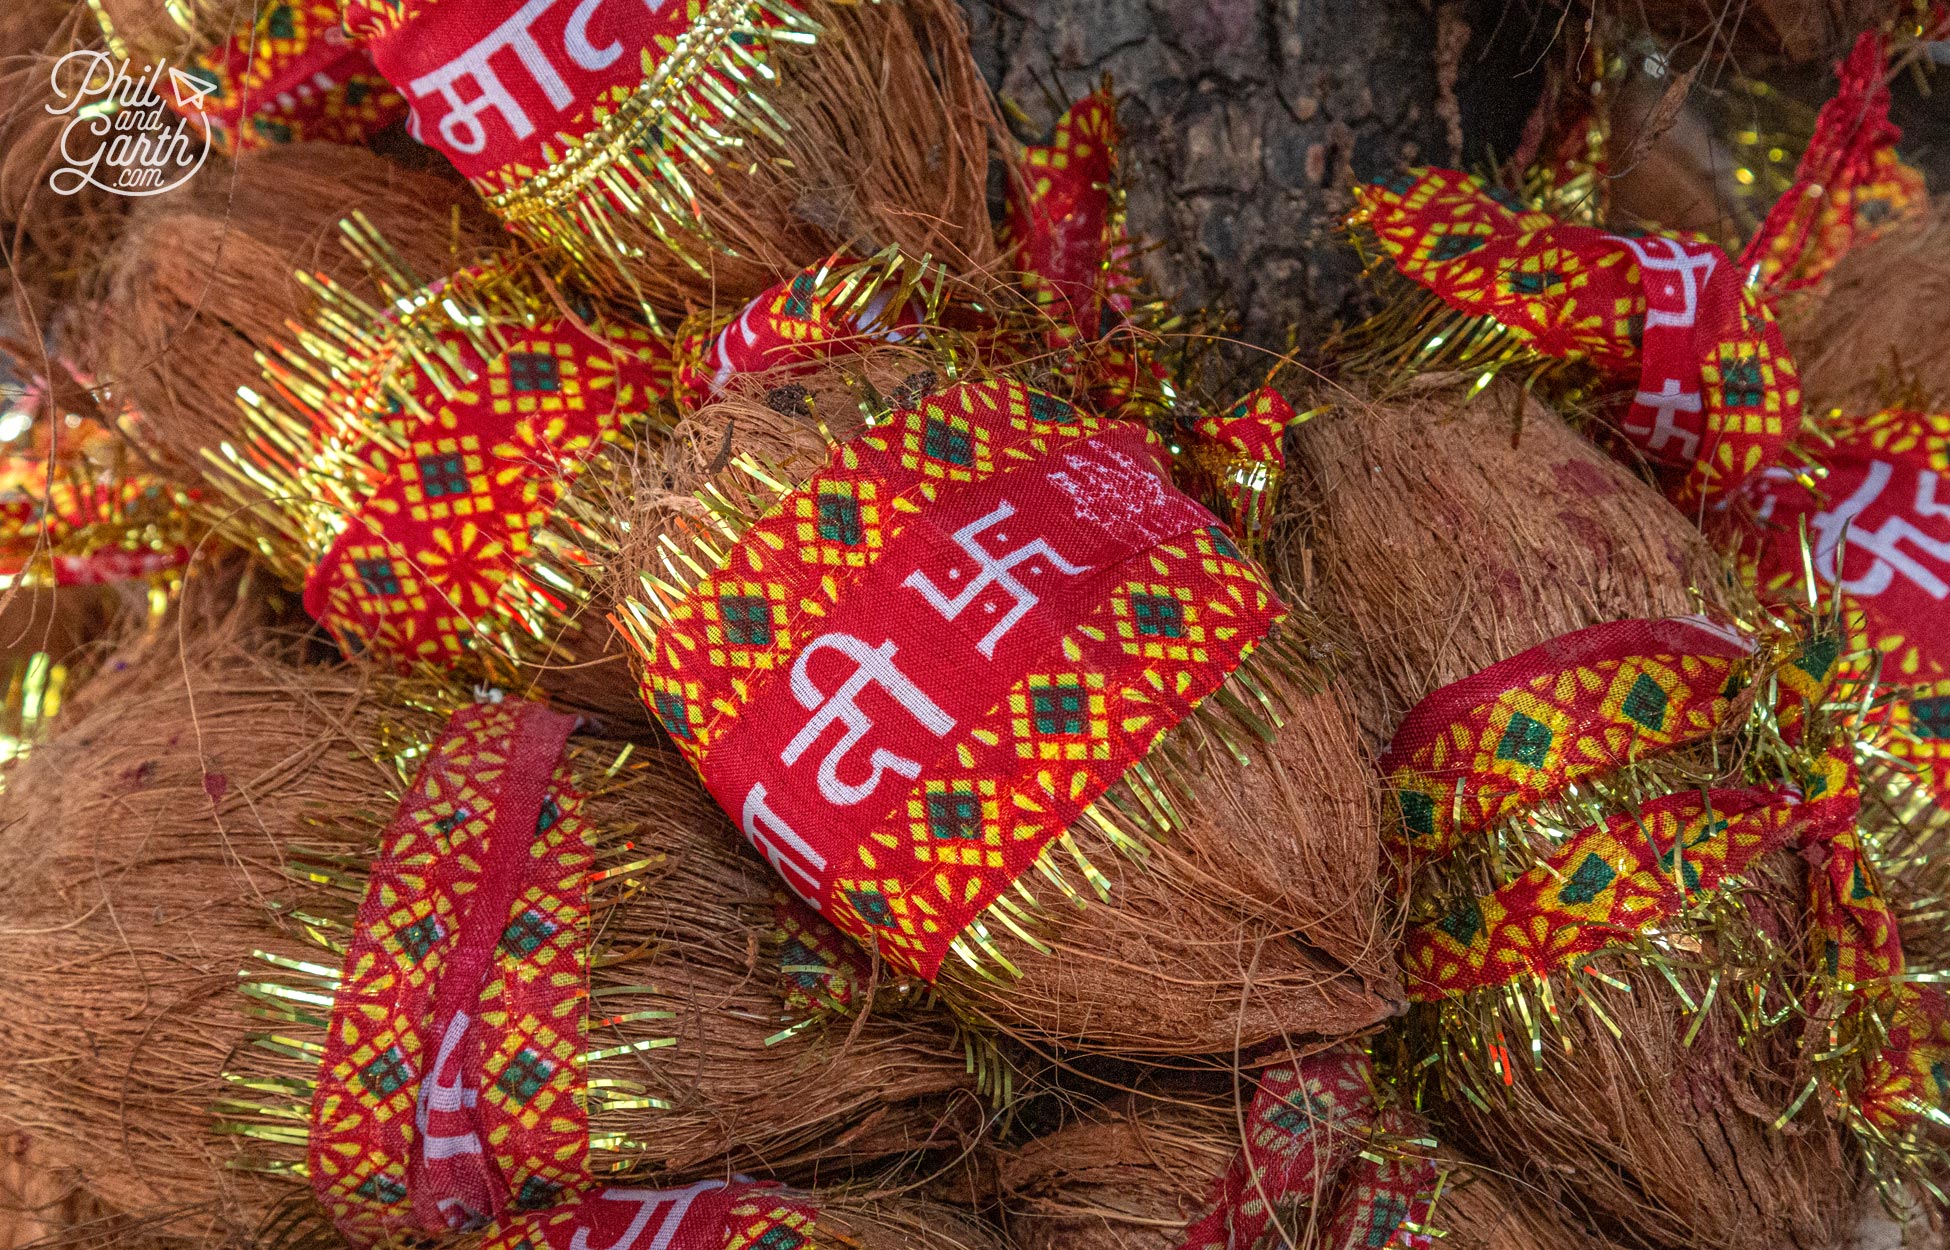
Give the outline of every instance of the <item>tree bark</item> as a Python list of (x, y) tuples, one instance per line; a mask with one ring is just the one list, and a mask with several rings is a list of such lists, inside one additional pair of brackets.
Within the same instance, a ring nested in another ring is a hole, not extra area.
[(1233, 350), (1227, 372), (1241, 378), (1264, 372), (1274, 354), (1294, 347), (1303, 363), (1334, 323), (1361, 314), (1360, 263), (1340, 228), (1353, 180), (1378, 177), (1408, 163), (1478, 166), (1513, 152), (1546, 76), (1542, 65), (1554, 30), (1520, 0), (1022, 0), (965, 0), (981, 69), (1006, 102), (1020, 109), (1030, 131), (1046, 131), (1061, 108), (1111, 76), (1126, 140), (1120, 155), (1131, 232), (1157, 247), (1143, 256), (1147, 278), (1180, 307), (1222, 311), (1257, 351)]

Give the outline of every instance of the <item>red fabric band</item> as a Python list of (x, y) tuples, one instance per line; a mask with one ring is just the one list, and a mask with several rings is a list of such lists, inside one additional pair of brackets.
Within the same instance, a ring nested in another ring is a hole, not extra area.
[[(1377, 1162), (1361, 1156), (1378, 1124), (1371, 1060), (1363, 1049), (1345, 1044), (1263, 1072), (1247, 1114), (1243, 1147), (1215, 1183), (1206, 1213), (1184, 1229), (1178, 1250), (1244, 1250), (1261, 1244), (1280, 1207), (1293, 1208), (1310, 1199), (1318, 1204), (1317, 1224), (1340, 1233), (1325, 1243), (1333, 1246), (1430, 1247), (1433, 1241), (1405, 1226), (1425, 1220), (1436, 1176), (1433, 1164), (1425, 1158)], [(1391, 1132), (1411, 1126), (1408, 1118), (1395, 1112)]]
[(1226, 676), (1284, 612), (1263, 579), (1207, 513), (1172, 487), (1141, 427), (1106, 425), (1009, 381), (957, 386), (835, 451), (827, 467), (746, 531), (722, 568), (699, 582), (671, 612), (645, 661), (644, 698), (734, 819), (800, 895), (853, 937), (877, 946), (900, 968), (931, 978), (958, 935), (1037, 855)]
[(440, 151), (469, 179), (495, 182), (494, 190), (547, 169), (565, 146), (585, 136), (599, 123), (598, 109), (612, 108), (640, 85), (666, 59), (698, 14), (697, 0), (675, 0), (647, 5), (641, 0), (428, 0), (397, 6), (378, 0), (348, 0), (345, 27), (365, 42), (378, 69), (408, 99), (413, 137)]
[[(568, 1093), (583, 1079), (576, 1067), (587, 1000), (582, 968), (589, 850), (561, 755), (575, 720), (535, 704), (476, 704), (455, 712), (388, 827), (346, 955), (314, 1103), (310, 1160), (314, 1189), (348, 1240), (362, 1246), (401, 1232), (477, 1227), (500, 1216), (517, 1197), (558, 1193), (586, 1171), (587, 1117)], [(537, 976), (489, 975), (504, 944), (509, 954), (541, 968)], [(567, 1161), (551, 1175), (524, 1169), (524, 1156)], [(526, 1024), (530, 1017), (546, 1022), (547, 1041)]]
[(1613, 769), (1641, 756), (1707, 735), (1724, 722), (1741, 664), (1753, 653), (1753, 644), (1702, 617), (1612, 622), (1559, 636), (1430, 694), (1405, 717), (1379, 766), (1403, 805), (1402, 849), (1421, 859), (1447, 855), (1465, 838), (1513, 811), (1554, 797), (1579, 778)]
[[(1125, 561), (1167, 539), (1211, 523), (1209, 514), (1138, 466), (1151, 461), (1141, 428), (1112, 429), (1068, 446), (1059, 469), (1039, 461), (1001, 472), (911, 519), (872, 569), (826, 617), (824, 630), (799, 651), (788, 678), (754, 692), (755, 714), (739, 717), (716, 742), (703, 773), (714, 794), (744, 825), (796, 892), (817, 905), (833, 887), (832, 865), (845, 862), (861, 824), (881, 821), (906, 795), (889, 773), (908, 779), (936, 771), (953, 729), (995, 706), (1103, 597)], [(1120, 478), (1144, 507), (1102, 518), (1080, 515), (1072, 482)], [(776, 840), (754, 830), (780, 829)]]

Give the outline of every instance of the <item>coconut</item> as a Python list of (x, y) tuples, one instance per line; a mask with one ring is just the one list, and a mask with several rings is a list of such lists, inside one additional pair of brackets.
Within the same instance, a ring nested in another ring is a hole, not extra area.
[(193, 482), (202, 475), (204, 450), (238, 438), (242, 425), (237, 390), (264, 386), (256, 356), (293, 337), (293, 324), (308, 320), (316, 301), (298, 273), (322, 275), (365, 299), (376, 289), (364, 264), (342, 244), (341, 220), (360, 213), (381, 233), (393, 251), (420, 272), (447, 273), (477, 256), (492, 231), (481, 224), (466, 189), (443, 175), (410, 170), (362, 149), (326, 144), (298, 145), (248, 152), (229, 164), (214, 164), (190, 184), (136, 211), (124, 236), (101, 263), (88, 312), (74, 320), (79, 352), (102, 384), (131, 411), (130, 431), (152, 456)]
[[(1824, 1117), (1802, 1115), (1780, 1130), (1772, 1125), (1814, 1076), (1807, 1055), (1809, 1039), (1792, 1026), (1747, 1037), (1739, 1014), (1722, 998), (1689, 1015), (1658, 974), (1610, 957), (1597, 966), (1631, 989), (1603, 993), (1602, 1008), (1619, 1030), (1616, 1035), (1583, 1009), (1564, 1012), (1568, 1054), (1547, 1055), (1537, 1066), (1520, 1060), (1506, 1098), (1486, 1109), (1455, 1097), (1438, 1116), (1472, 1152), (1533, 1185), (1577, 1220), (1621, 1229), (1621, 1239), (1653, 1246), (1746, 1248), (1799, 1247), (1816, 1250), (1834, 1246), (1850, 1226), (1863, 1183), (1843, 1127)], [(1695, 1003), (1704, 1003), (1709, 977), (1680, 970), (1681, 982)], [(1799, 907), (1801, 898), (1779, 873), (1774, 903), (1785, 910)]]
[[(1179, 1250), (1186, 1226), (1205, 1213), (1219, 1180), (1240, 1149), (1241, 1109), (1228, 1098), (1182, 1090), (1169, 1094), (1128, 1095), (1110, 1104), (1089, 1109), (1073, 1123), (1016, 1147), (996, 1152), (996, 1175), (1010, 1233), (1021, 1250)], [(1442, 1245), (1478, 1250), (1569, 1250), (1609, 1244), (1572, 1225), (1543, 1195), (1531, 1195), (1522, 1185), (1446, 1148), (1437, 1155), (1443, 1181), (1428, 1222), (1443, 1233)], [(1271, 1229), (1258, 1247), (1326, 1248), (1324, 1221), (1307, 1221), (1292, 1201), (1282, 1215), (1283, 1232)]]
[[(578, 261), (585, 278), (610, 293), (666, 313), (734, 309), (761, 291), (843, 251), (864, 255), (892, 246), (911, 258), (931, 256), (970, 276), (993, 271), (999, 257), (987, 209), (988, 164), (1005, 135), (969, 49), (966, 19), (952, 0), (865, 4), (813, 0), (802, 5), (694, 11), (682, 36), (644, 49), (641, 85), (627, 72), (602, 101), (578, 98), (562, 112), (545, 160), (496, 150), (505, 140), (496, 127), (470, 149), (448, 148), (513, 230)], [(346, 6), (347, 33), (366, 41), (381, 72), (402, 80), (422, 71), (414, 52), (454, 9), (358, 2)], [(427, 142), (441, 147), (452, 115), (424, 128)], [(617, 27), (617, 48), (636, 36)], [(637, 43), (630, 43), (627, 66), (638, 64)]]
[(1856, 415), (1897, 403), (1926, 408), (1950, 402), (1950, 356), (1938, 347), (1950, 331), (1950, 265), (1942, 262), (1943, 248), (1950, 243), (1950, 223), (1941, 207), (1933, 203), (1928, 210), (1849, 250), (1832, 268), (1823, 286), (1783, 306), (1782, 329), (1800, 370), (1806, 409), (1812, 413), (1838, 409)]
[[(1235, 738), (1246, 759), (1233, 758), (1188, 722), (1170, 734), (1168, 750), (1184, 764), (1177, 800), (1181, 827), (1151, 843), (1140, 865), (1088, 818), (1074, 822), (1066, 833), (1108, 887), (1082, 905), (1039, 906), (1030, 922), (1041, 949), (993, 924), (989, 935), (1015, 972), (990, 978), (948, 959), (940, 979), (959, 1005), (1001, 1028), (1103, 1049), (1181, 1055), (1226, 1051), (1304, 1034), (1345, 1036), (1397, 1011), (1400, 997), (1392, 965), (1393, 917), (1379, 886), (1376, 798), (1344, 698), (1317, 675), (1268, 664), (1262, 676), (1283, 723), (1270, 742), (1245, 732)], [(843, 441), (863, 429), (863, 395), (907, 395), (913, 403), (941, 378), (914, 353), (875, 352), (860, 361), (741, 381), (732, 393), (688, 416), (669, 441), (664, 455), (609, 501), (617, 525), (614, 598), (626, 597), (645, 575), (667, 576), (670, 542), (683, 548), (705, 528), (696, 492), (734, 461), (767, 465), (767, 481), (802, 481), (827, 458), (827, 435)], [(1143, 809), (1128, 777), (1111, 789), (1108, 807)]]
[(1340, 397), (1335, 410), (1303, 423), (1294, 434), (1296, 494), (1306, 536), (1275, 559), (1290, 581), (1335, 610), (1355, 643), (1346, 682), (1369, 744), (1378, 751), (1407, 712), (1431, 692), (1558, 635), (1607, 621), (1689, 614), (1715, 599), (1722, 575), (1709, 544), (1679, 511), (1511, 383), (1499, 381), (1467, 402), (1459, 380), (1427, 378), (1405, 394), (1382, 400)]
[[(5, 779), (15, 816), (0, 869), (0, 924), (9, 938), (10, 970), (0, 990), (0, 1043), (13, 1058), (0, 1075), (0, 1127), (32, 1133), (115, 1211), (165, 1214), (178, 1235), (249, 1234), (303, 1183), (289, 1171), (305, 1157), (303, 1128), (324, 1021), (308, 1011), (278, 1012), (280, 986), (329, 995), (334, 977), (297, 974), (265, 957), (332, 968), (363, 887), (360, 879), (403, 784), (389, 757), (437, 733), (439, 714), (387, 706), (359, 674), (304, 665), (272, 638), (223, 632), (160, 641), (97, 679), (85, 710)], [(646, 1048), (592, 1061), (588, 1076), (612, 1092), (592, 1106), (592, 1169), (650, 1181), (731, 1168), (801, 1171), (953, 1140), (979, 1117), (962, 1051), (951, 1034), (881, 1013), (767, 1044), (783, 1026), (776, 953), (768, 949), (773, 884), (677, 759), (650, 753), (605, 776), (619, 749), (582, 742), (573, 748), (589, 794), (584, 812), (600, 832), (599, 865), (633, 866), (592, 889), (591, 989), (623, 1023), (591, 1027), (589, 1046), (610, 1051), (635, 1041)], [(252, 1019), (236, 989), (243, 974), (272, 1020)], [(217, 1103), (224, 1133), (211, 1133)]]
[[(1699, 931), (1697, 956), (1669, 960), (1670, 980), (1632, 950), (1582, 960), (1612, 980), (1586, 979), (1535, 1025), (1543, 1036), (1534, 1063), (1515, 1057), (1500, 1079), (1444, 1082), (1435, 1118), (1446, 1139), (1453, 1131), (1480, 1157), (1536, 1185), (1595, 1225), (1617, 1225), (1648, 1245), (1827, 1246), (1860, 1183), (1835, 1122), (1813, 1109), (1773, 1128), (1814, 1077), (1806, 1021), (1746, 1027), (1731, 985), (1778, 974), (1787, 987), (1804, 984), (1796, 953), (1808, 950), (1805, 870), (1792, 854), (1775, 854), (1746, 875), (1721, 915), (1728, 928)], [(1404, 400), (1354, 405), (1301, 427), (1297, 440), (1312, 583), (1322, 602), (1344, 605), (1352, 619), (1364, 727), (1377, 745), (1388, 742), (1404, 713), (1429, 693), (1556, 636), (1609, 621), (1682, 614), (1716, 602), (1719, 570), (1703, 539), (1665, 501), (1516, 390), (1499, 386), (1461, 406), (1452, 387), (1428, 386)], [(1517, 1053), (1529, 1039), (1502, 1035), (1504, 1015), (1445, 1002), (1412, 1013), (1407, 1063), (1439, 1049), (1451, 1065), (1501, 1042)], [(1738, 779), (1739, 753), (1705, 744), (1632, 767), (1675, 769), (1651, 794)], [(1453, 861), (1423, 865), (1410, 888), (1434, 915), (1457, 893), (1480, 893), (1486, 855), (1467, 847)], [(1539, 860), (1555, 849), (1546, 830), (1565, 816), (1515, 813), (1508, 827), (1482, 835)], [(1712, 995), (1713, 968), (1744, 968)]]
[(1108, 1105), (1090, 1108), (1074, 1122), (996, 1155), (996, 1179), (1011, 1236), (1022, 1250), (1178, 1250), (1186, 1226), (1206, 1211), (1216, 1183), (1240, 1148), (1240, 1111), (1229, 1098), (1187, 1091), (1168, 1097), (1130, 1094)]

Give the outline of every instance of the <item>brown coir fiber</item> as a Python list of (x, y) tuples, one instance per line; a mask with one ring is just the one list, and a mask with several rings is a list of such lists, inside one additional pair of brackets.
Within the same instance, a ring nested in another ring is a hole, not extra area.
[(1901, 11), (1900, 0), (1589, 0), (1589, 7), (1625, 32), (1644, 29), (1661, 38), (1681, 64), (1690, 64), (1704, 57), (1724, 58), (1749, 74), (1769, 63), (1800, 65), (1827, 62), (1845, 53), (1857, 34), (1895, 20)]
[(236, 436), (243, 425), (236, 398), (238, 387), (263, 388), (256, 355), (292, 338), (290, 322), (308, 323), (315, 302), (295, 274), (321, 273), (365, 298), (374, 290), (365, 267), (341, 242), (340, 220), (361, 212), (416, 273), (444, 274), (474, 258), (490, 235), (466, 186), (441, 175), (411, 171), (365, 150), (330, 144), (299, 145), (249, 152), (232, 164), (212, 164), (195, 182), (139, 210), (92, 283), (95, 299), (73, 327), (88, 365), (116, 400), (130, 408), (130, 430), (153, 457), (192, 480), (202, 471), (204, 450)]
[[(1088, 1046), (1160, 1054), (1205, 1054), (1306, 1034), (1338, 1036), (1358, 1031), (1397, 1010), (1401, 996), (1393, 964), (1394, 918), (1380, 890), (1376, 795), (1345, 703), (1337, 692), (1266, 664), (1264, 681), (1286, 720), (1270, 745), (1247, 732), (1236, 735), (1252, 762), (1242, 766), (1187, 723), (1168, 738), (1183, 763), (1187, 792), (1178, 799), (1185, 826), (1135, 864), (1091, 821), (1080, 818), (1067, 833), (1109, 882), (1109, 898), (1072, 906), (1032, 870), (1021, 884), (1045, 892), (1029, 923), (1047, 952), (990, 925), (996, 947), (1020, 973), (988, 979), (950, 957), (941, 976), (958, 1003), (1005, 1030), (1023, 1029)], [(613, 517), (628, 524), (618, 535), (620, 595), (647, 572), (666, 576), (665, 538), (686, 547), (702, 509), (693, 493), (726, 464), (744, 455), (771, 466), (774, 480), (800, 481), (826, 457), (818, 422), (839, 440), (860, 432), (858, 377), (886, 370), (872, 388), (885, 396), (933, 384), (927, 370), (908, 370), (905, 382), (889, 383), (915, 357), (875, 354), (867, 360), (800, 375), (783, 391), (766, 378), (688, 417), (669, 442), (662, 463), (645, 465), (636, 488), (617, 492)], [(1109, 806), (1142, 807), (1125, 779), (1112, 788)], [(834, 379), (853, 374), (854, 389)]]
[[(72, 194), (59, 194), (49, 185), (49, 177), (64, 166), (63, 134), (75, 119), (72, 113), (49, 113), (49, 106), (60, 107), (63, 92), (71, 97), (89, 73), (82, 57), (60, 69), (60, 93), (53, 82), (56, 66), (71, 50), (102, 48), (85, 4), (13, 0), (0, 7), (0, 289), (14, 306), (5, 310), (36, 339), (46, 330), (60, 303), (74, 294), (95, 251), (112, 238), (131, 200), (89, 185)], [(99, 141), (88, 135), (84, 120), (69, 149), (80, 156)]]
[[(302, 1180), (238, 1167), (290, 1166), (304, 1159), (305, 1087), (316, 1068), (299, 1047), (323, 1041), (320, 1019), (277, 1015), (278, 998), (242, 998), (239, 977), (320, 994), (330, 982), (272, 968), (255, 951), (337, 968), (335, 951), (358, 904), (362, 876), (403, 779), (376, 751), (408, 747), (438, 730), (439, 714), (388, 708), (356, 674), (299, 665), (269, 639), (221, 635), (162, 640), (129, 665), (98, 677), (86, 710), (7, 777), (8, 854), (0, 858), (0, 929), (10, 954), (0, 997), (0, 1129), (32, 1133), (115, 1211), (172, 1220), (184, 1237), (247, 1236)], [(592, 1163), (598, 1174), (654, 1179), (739, 1168), (807, 1172), (816, 1166), (949, 1141), (980, 1116), (953, 1036), (877, 1014), (766, 1045), (783, 1024), (769, 935), (772, 884), (680, 762), (654, 753), (603, 779), (615, 748), (581, 742), (578, 767), (593, 780), (585, 811), (599, 832), (599, 867), (641, 864), (593, 887), (592, 987), (608, 1014), (672, 1013), (590, 1029), (591, 1049), (673, 1037), (671, 1044), (594, 1061), (589, 1073), (670, 1108), (615, 1108), (599, 1097), (592, 1123)], [(285, 1084), (290, 1096), (232, 1083), (225, 1074)], [(228, 1136), (212, 1132), (218, 1103)]]
[[(1241, 1109), (1228, 1099), (1193, 1093), (1167, 1098), (1134, 1095), (1092, 1111), (1082, 1120), (1018, 1147), (996, 1153), (996, 1174), (1009, 1232), (1020, 1250), (1179, 1250), (1186, 1224), (1203, 1214), (1219, 1179), (1238, 1152)], [(1569, 1224), (1546, 1196), (1533, 1194), (1513, 1180), (1444, 1150), (1437, 1164), (1445, 1176), (1429, 1224), (1444, 1233), (1439, 1245), (1464, 1250), (1601, 1250), (1609, 1243)], [(1324, 1228), (1292, 1209), (1282, 1212), (1283, 1231), (1271, 1229), (1255, 1250), (1329, 1250)]]
[[(1453, 1097), (1440, 1118), (1474, 1153), (1544, 1194), (1585, 1222), (1608, 1231), (1622, 1244), (1678, 1250), (1818, 1250), (1834, 1246), (1850, 1223), (1863, 1184), (1845, 1131), (1816, 1108), (1806, 1108), (1781, 1130), (1772, 1123), (1793, 1105), (1813, 1075), (1800, 1020), (1747, 1034), (1725, 988), (1700, 1016), (1685, 1013), (1671, 986), (1652, 970), (1612, 957), (1597, 965), (1632, 989), (1596, 991), (1619, 1033), (1615, 1035), (1586, 1010), (1564, 1012), (1570, 1054), (1551, 1036), (1538, 1066), (1516, 1060), (1512, 1084), (1489, 1109)], [(1778, 871), (1774, 901), (1783, 916), (1802, 907), (1794, 872)], [(1708, 977), (1681, 969), (1678, 975), (1696, 1004), (1705, 1002)]]
[(1950, 262), (1944, 251), (1950, 244), (1950, 218), (1938, 201), (1916, 219), (1901, 223), (1843, 255), (1822, 286), (1784, 305), (1782, 328), (1801, 372), (1805, 410), (1814, 415), (1838, 408), (1849, 414), (1867, 414), (1899, 401), (1926, 407), (1950, 402), (1950, 284)]
[(1238, 1151), (1240, 1112), (1230, 1099), (1187, 1092), (1171, 1098), (1135, 1094), (1087, 1111), (1075, 1122), (996, 1155), (996, 1178), (1010, 1235), (1020, 1250), (1178, 1250), (1185, 1226), (1205, 1212), (1216, 1182)]
[(1384, 747), (1402, 717), (1428, 693), (1560, 634), (1620, 619), (1693, 613), (1719, 582), (1718, 564), (1709, 546), (1683, 514), (1515, 386), (1500, 381), (1465, 403), (1462, 385), (1428, 378), (1406, 394), (1377, 402), (1336, 392), (1334, 409), (1298, 427), (1295, 478), (1302, 535), (1281, 550), (1275, 570), (1345, 622), (1355, 646), (1347, 683), (1370, 746)]
[(688, 167), (690, 210), (707, 235), (667, 222), (668, 239), (643, 215), (606, 217), (621, 252), (581, 243), (591, 281), (666, 312), (731, 311), (772, 285), (843, 252), (864, 256), (893, 245), (912, 258), (931, 256), (965, 279), (993, 276), (1000, 259), (986, 204), (989, 160), (1006, 152), (1006, 135), (969, 49), (966, 19), (954, 0), (894, 0), (865, 4), (813, 0), (804, 11), (823, 30), (813, 47), (778, 52), (776, 83), (760, 85), (785, 127), (777, 140), (754, 136), (707, 172)]
[(1438, 1165), (1444, 1172), (1442, 1189), (1429, 1223), (1446, 1234), (1439, 1243), (1446, 1250), (1607, 1250), (1613, 1243), (1578, 1226), (1548, 1197), (1514, 1179), (1445, 1150), (1440, 1152)]

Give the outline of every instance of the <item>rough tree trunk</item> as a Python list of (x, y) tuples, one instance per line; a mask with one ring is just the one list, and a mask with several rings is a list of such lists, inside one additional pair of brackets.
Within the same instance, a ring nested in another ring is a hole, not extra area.
[[(1521, 0), (966, 0), (982, 71), (1034, 128), (1047, 128), (1060, 108), (1111, 75), (1127, 140), (1122, 153), (1131, 229), (1159, 246), (1145, 261), (1155, 286), (1182, 304), (1226, 311), (1248, 343), (1277, 352), (1296, 345), (1301, 361), (1335, 321), (1358, 313), (1358, 261), (1338, 229), (1352, 179), (1379, 176), (1405, 163), (1480, 164), (1513, 151), (1545, 77), (1542, 66), (1553, 27), (1541, 24)], [(1263, 355), (1234, 353), (1234, 372), (1251, 375), (1270, 363)], [(1445, 61), (1455, 75), (1447, 89), (1439, 66)]]

